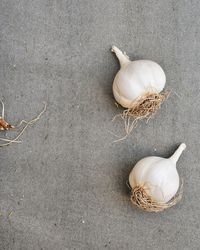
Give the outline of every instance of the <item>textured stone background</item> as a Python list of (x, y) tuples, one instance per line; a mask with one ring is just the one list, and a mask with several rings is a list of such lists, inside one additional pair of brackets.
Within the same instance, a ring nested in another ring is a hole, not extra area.
[[(82, 0), (0, 0), (0, 18), (1, 38), (0, 61), (1, 91), (0, 96), (5, 102), (6, 118), (15, 124), (22, 119), (30, 119), (42, 109), (44, 100), (48, 105), (48, 109), (39, 122), (27, 130), (23, 136), (23, 144), (0, 148), (0, 250), (39, 250), (92, 249), (135, 250), (174, 249), (178, 250), (199, 249), (200, 245), (200, 199), (199, 195), (200, 185), (199, 146), (200, 128), (199, 123), (200, 111), (199, 107), (200, 79), (200, 2), (196, 0), (158, 0)], [(161, 64), (167, 75), (167, 89), (172, 89), (174, 94), (164, 104), (154, 119), (147, 126), (143, 121), (127, 140), (120, 143), (112, 143), (115, 139), (111, 132), (123, 135), (123, 127), (121, 121), (111, 122), (112, 117), (119, 112), (114, 104), (111, 87), (113, 79), (119, 67), (116, 58), (110, 51), (112, 43), (126, 51), (132, 59), (152, 59)], [(180, 204), (162, 213), (154, 214), (141, 212), (133, 207), (128, 200), (128, 189), (125, 184), (130, 170), (140, 158), (149, 155), (169, 156), (179, 143), (184, 141), (187, 145), (187, 149), (182, 156), (178, 164), (178, 170), (185, 180), (183, 200)], [(8, 132), (8, 136), (12, 136), (12, 132)]]

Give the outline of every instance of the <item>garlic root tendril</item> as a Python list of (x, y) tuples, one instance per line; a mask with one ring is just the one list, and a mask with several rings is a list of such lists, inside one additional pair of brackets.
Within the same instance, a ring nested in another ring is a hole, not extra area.
[(46, 103), (44, 103), (44, 107), (42, 111), (33, 119), (29, 121), (23, 120), (14, 128), (19, 128), (22, 124), (26, 124), (25, 125), (20, 132), (16, 137), (12, 139), (0, 138), (0, 140), (7, 142), (3, 144), (0, 144), (0, 148), (1, 147), (7, 146), (13, 143), (19, 143), (22, 141), (18, 141), (18, 140), (29, 126), (30, 126), (37, 122), (45, 111), (46, 111), (46, 107), (47, 107)]
[(131, 201), (134, 205), (143, 210), (149, 212), (160, 212), (175, 205), (182, 199), (183, 191), (183, 178), (182, 181), (179, 191), (177, 193), (169, 202), (165, 203), (160, 203), (154, 200), (153, 200), (151, 196), (146, 193), (145, 187), (137, 186), (131, 190)]
[(125, 109), (122, 113), (115, 116), (112, 121), (113, 121), (118, 117), (120, 117), (124, 122), (124, 124), (125, 136), (120, 138), (120, 139), (115, 140), (114, 142), (118, 142), (123, 140), (127, 138), (127, 137), (137, 126), (138, 121), (145, 119), (147, 120), (147, 123), (158, 110), (163, 102), (163, 101), (169, 97), (170, 93), (170, 91), (164, 91), (160, 93), (149, 93), (135, 101), (134, 100), (133, 107), (131, 108)]

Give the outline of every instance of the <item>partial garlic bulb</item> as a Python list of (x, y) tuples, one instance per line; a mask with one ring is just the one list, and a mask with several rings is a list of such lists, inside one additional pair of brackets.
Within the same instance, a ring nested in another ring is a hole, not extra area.
[(129, 176), (129, 181), (132, 191), (131, 197), (131, 201), (137, 206), (142, 209), (148, 211), (154, 211), (156, 212), (161, 211), (176, 204), (180, 200), (181, 196), (176, 196), (179, 186), (180, 182), (178, 173), (176, 168), (176, 164), (179, 158), (186, 146), (183, 142), (169, 159), (153, 156), (144, 158), (138, 162), (132, 170)]
[(146, 117), (157, 111), (163, 101), (167, 95), (167, 93), (159, 93), (164, 89), (166, 81), (166, 77), (164, 72), (160, 65), (155, 62), (148, 60), (142, 60), (130, 61), (128, 56), (125, 54), (115, 46), (112, 47), (112, 52), (114, 52), (119, 60), (120, 64), (120, 69), (115, 77), (113, 84), (113, 93), (116, 100), (120, 105), (128, 109), (129, 109), (129, 115), (137, 117)]
[(2, 106), (2, 113), (0, 117), (0, 130), (8, 130), (14, 128), (14, 126), (10, 125), (4, 118), (4, 104), (2, 100), (0, 98), (0, 102)]

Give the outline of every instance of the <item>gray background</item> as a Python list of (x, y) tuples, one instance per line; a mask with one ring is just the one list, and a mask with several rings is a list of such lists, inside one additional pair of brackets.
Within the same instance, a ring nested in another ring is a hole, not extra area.
[[(200, 186), (199, 145), (200, 129), (199, 125), (200, 61), (200, 2), (196, 0), (164, 1), (150, 0), (146, 1), (118, 0), (55, 0), (0, 0), (1, 42), (0, 56), (1, 90), (0, 96), (5, 102), (7, 120), (15, 124), (22, 119), (30, 119), (43, 108), (43, 101), (47, 101), (48, 109), (39, 122), (27, 130), (23, 136), (23, 144), (0, 148), (0, 249), (24, 250), (105, 249), (121, 250), (126, 249), (142, 250), (151, 249), (200, 249), (200, 243), (200, 199), (199, 194)], [(173, 94), (164, 104), (156, 116), (147, 125), (143, 121), (126, 141), (119, 143), (112, 143), (116, 139), (111, 132), (123, 135), (123, 123), (119, 120), (112, 124), (112, 117), (121, 111), (116, 108), (112, 94), (112, 81), (119, 67), (117, 59), (109, 50), (113, 43), (127, 52), (132, 59), (151, 59), (161, 64), (167, 75), (166, 88), (173, 90)], [(179, 143), (184, 141), (187, 145), (187, 149), (182, 156), (178, 164), (179, 173), (184, 177), (184, 198), (177, 206), (158, 214), (146, 213), (135, 209), (128, 199), (129, 191), (125, 184), (130, 170), (139, 159), (148, 155), (169, 156)], [(7, 132), (9, 137), (13, 136), (13, 132)]]

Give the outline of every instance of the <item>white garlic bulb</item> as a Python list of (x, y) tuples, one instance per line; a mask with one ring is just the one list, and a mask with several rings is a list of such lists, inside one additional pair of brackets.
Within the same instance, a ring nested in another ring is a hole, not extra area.
[(132, 190), (132, 194), (131, 199), (135, 205), (139, 207), (144, 210), (151, 211), (160, 211), (175, 204), (176, 202), (170, 203), (170, 200), (175, 197), (179, 188), (179, 184), (180, 182), (178, 173), (176, 168), (176, 164), (179, 158), (186, 146), (183, 142), (169, 159), (153, 156), (144, 158), (138, 162), (132, 170), (129, 176), (129, 182)]
[(116, 100), (119, 104), (126, 108), (132, 108), (136, 100), (141, 97), (149, 93), (160, 93), (164, 88), (166, 81), (166, 77), (164, 72), (160, 65), (155, 62), (148, 60), (142, 60), (130, 61), (127, 55), (125, 54), (115, 46), (113, 45), (112, 50), (116, 55), (119, 60), (120, 64), (120, 69), (115, 77), (113, 84), (113, 93)]

